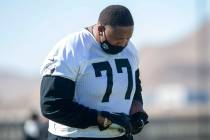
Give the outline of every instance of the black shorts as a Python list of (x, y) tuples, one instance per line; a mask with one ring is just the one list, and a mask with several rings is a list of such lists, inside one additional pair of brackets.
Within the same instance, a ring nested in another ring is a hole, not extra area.
[(46, 140), (133, 140), (133, 139), (132, 135), (131, 137), (124, 136), (112, 138), (74, 138), (62, 137), (54, 135), (49, 132), (48, 133), (48, 139)]

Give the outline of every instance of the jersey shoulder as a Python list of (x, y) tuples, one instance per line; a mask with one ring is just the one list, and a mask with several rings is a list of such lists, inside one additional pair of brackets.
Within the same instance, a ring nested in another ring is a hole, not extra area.
[(128, 52), (132, 55), (136, 57), (138, 57), (138, 51), (136, 47), (133, 43), (134, 42), (129, 41), (128, 46)]
[(84, 30), (82, 30), (82, 31), (74, 33), (68, 35), (62, 39), (55, 45), (46, 58), (41, 68), (41, 74), (43, 75), (50, 74), (52, 75), (52, 68), (54, 73), (53, 74), (56, 75), (63, 76), (75, 80), (79, 68), (80, 62), (82, 62), (83, 57), (80, 56), (85, 53), (86, 49), (86, 48), (84, 44), (85, 41), (84, 41), (87, 36)]
[(137, 52), (139, 52), (137, 48), (135, 46), (130, 40), (128, 44), (128, 45), (125, 51), (126, 55), (133, 61), (134, 61), (134, 62), (136, 66), (137, 68), (139, 64), (139, 53)]
[(82, 57), (79, 57), (86, 52), (88, 48), (88, 44), (87, 46), (86, 43), (88, 40), (88, 35), (85, 30), (81, 30), (83, 31), (73, 33), (68, 35), (59, 41), (52, 50), (49, 55), (49, 57), (51, 56), (55, 57), (55, 56), (66, 61), (69, 61), (70, 58), (71, 62), (73, 59), (76, 60)]

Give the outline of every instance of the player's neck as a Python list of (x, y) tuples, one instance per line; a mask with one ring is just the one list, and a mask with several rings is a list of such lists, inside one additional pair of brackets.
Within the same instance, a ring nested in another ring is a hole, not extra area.
[(91, 31), (96, 40), (96, 41), (100, 43), (100, 41), (98, 29), (98, 25), (96, 24), (92, 26), (90, 26), (90, 27), (92, 31)]

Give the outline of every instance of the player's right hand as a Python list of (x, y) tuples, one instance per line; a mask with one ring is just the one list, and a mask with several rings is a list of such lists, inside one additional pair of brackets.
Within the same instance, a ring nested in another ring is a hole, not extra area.
[(132, 134), (135, 134), (133, 135), (140, 133), (144, 127), (145, 125), (149, 123), (148, 118), (148, 116), (146, 112), (137, 112), (137, 113), (130, 115), (130, 120), (132, 125), (133, 131), (132, 129)]
[(99, 125), (99, 129), (101, 130), (105, 130), (106, 129), (113, 123), (118, 125), (124, 128), (126, 136), (127, 135), (131, 135), (132, 133), (132, 125), (130, 121), (130, 117), (124, 113), (111, 113), (103, 111), (99, 113), (99, 116), (104, 118), (106, 119), (103, 119), (107, 121), (101, 125)]

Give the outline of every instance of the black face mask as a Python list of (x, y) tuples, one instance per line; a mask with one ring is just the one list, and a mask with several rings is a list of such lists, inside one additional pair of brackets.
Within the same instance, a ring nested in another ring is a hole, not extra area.
[(112, 45), (106, 40), (100, 43), (102, 44), (100, 45), (103, 50), (104, 51), (109, 54), (116, 54), (121, 52), (125, 47), (126, 46), (118, 46)]

